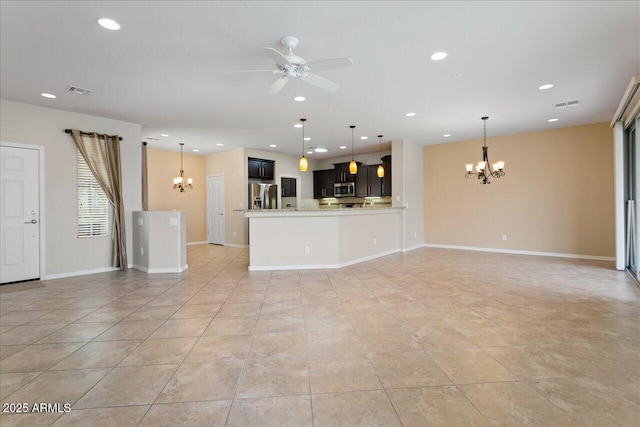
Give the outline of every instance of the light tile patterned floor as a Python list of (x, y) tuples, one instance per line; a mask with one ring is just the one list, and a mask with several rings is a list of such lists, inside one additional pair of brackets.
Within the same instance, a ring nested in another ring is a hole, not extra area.
[(183, 274), (149, 275), (134, 270), (0, 287), (0, 399), (2, 403), (71, 403), (70, 413), (1, 414), (1, 425), (186, 426), (469, 426), (500, 425), (636, 426), (640, 424), (640, 288), (609, 262), (602, 262), (421, 248), (339, 270), (247, 272), (248, 250), (201, 245), (189, 247), (189, 270)]

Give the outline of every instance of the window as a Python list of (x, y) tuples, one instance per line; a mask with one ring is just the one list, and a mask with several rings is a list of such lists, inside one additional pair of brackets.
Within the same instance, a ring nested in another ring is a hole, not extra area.
[(107, 236), (107, 215), (108, 201), (103, 191), (78, 149), (77, 154), (78, 186), (78, 238), (88, 237)]

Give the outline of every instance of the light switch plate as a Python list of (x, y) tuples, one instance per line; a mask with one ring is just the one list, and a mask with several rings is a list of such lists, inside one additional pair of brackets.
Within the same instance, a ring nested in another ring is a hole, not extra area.
[(142, 226), (143, 224), (143, 218), (137, 218), (137, 225), (138, 225)]

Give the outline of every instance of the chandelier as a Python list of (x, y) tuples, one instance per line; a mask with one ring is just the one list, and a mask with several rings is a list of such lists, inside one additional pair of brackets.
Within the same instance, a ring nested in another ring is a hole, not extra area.
[(181, 193), (186, 191), (188, 189), (193, 189), (192, 181), (193, 182), (192, 178), (187, 178), (185, 183), (184, 173), (183, 166), (183, 147), (184, 143), (179, 143), (180, 147), (181, 162), (180, 171), (180, 175), (173, 179), (173, 188), (179, 190)]
[(470, 179), (475, 177), (479, 180), (481, 184), (490, 184), (490, 177), (499, 178), (505, 176), (504, 168), (505, 162), (503, 161), (498, 161), (492, 165), (489, 163), (488, 154), (488, 148), (486, 142), (486, 120), (490, 117), (485, 116), (481, 118), (484, 123), (484, 139), (483, 137), (484, 144), (482, 148), (483, 154), (483, 160), (478, 162), (475, 166), (475, 172), (473, 172), (474, 166), (472, 163), (466, 164), (466, 173), (465, 178)]

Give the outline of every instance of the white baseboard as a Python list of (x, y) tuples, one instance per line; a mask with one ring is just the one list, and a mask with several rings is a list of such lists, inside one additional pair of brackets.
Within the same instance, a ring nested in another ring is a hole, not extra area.
[(415, 250), (416, 249), (422, 248), (426, 245), (424, 244), (419, 244), (414, 246), (402, 249), (402, 251), (403, 253)]
[(248, 266), (249, 271), (264, 271), (287, 270), (298, 270), (321, 269), (337, 269), (368, 261), (399, 252), (401, 249), (395, 249), (389, 251), (365, 257), (360, 258), (342, 263), (336, 264), (314, 265), (291, 265), (269, 266)]
[(171, 273), (180, 273), (188, 269), (188, 264), (178, 268), (161, 268), (163, 269), (155, 268), (151, 268), (151, 269), (141, 266), (137, 265), (133, 265), (133, 268), (150, 274)]
[(206, 241), (199, 241), (195, 242), (187, 242), (187, 246), (196, 245), (204, 244), (208, 244), (208, 242)]
[(224, 246), (228, 247), (239, 248), (249, 248), (249, 245), (241, 245), (228, 243), (224, 243)]
[(116, 267), (107, 267), (103, 268), (89, 270), (86, 270), (70, 272), (46, 275), (43, 280), (51, 280), (79, 276), (108, 272), (115, 271), (119, 271), (120, 269)]
[(428, 247), (448, 249), (465, 250), (500, 253), (524, 255), (529, 255), (551, 257), (555, 257), (579, 259), (583, 259), (605, 261), (614, 261), (615, 257), (610, 257), (587, 255), (575, 254), (557, 253), (545, 252), (529, 251), (505, 249), (474, 247), (450, 245), (432, 244), (425, 243), (423, 246)]

